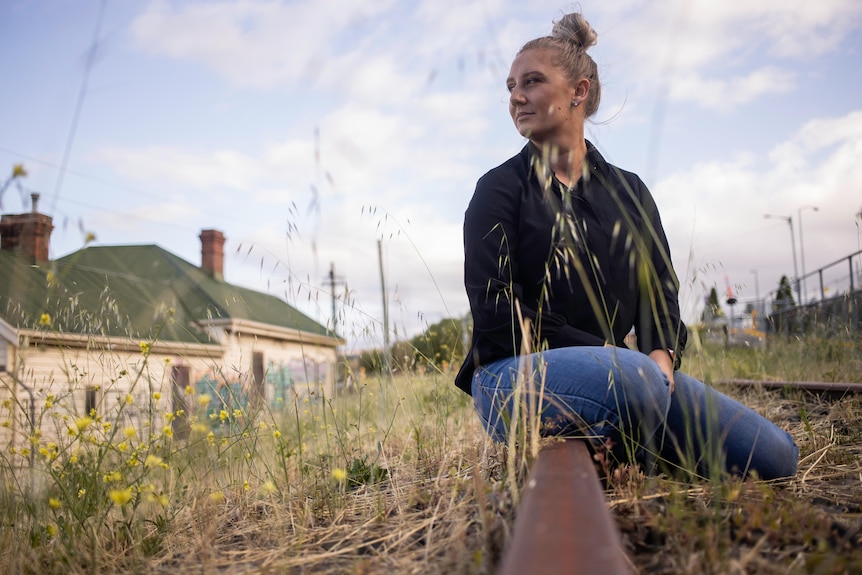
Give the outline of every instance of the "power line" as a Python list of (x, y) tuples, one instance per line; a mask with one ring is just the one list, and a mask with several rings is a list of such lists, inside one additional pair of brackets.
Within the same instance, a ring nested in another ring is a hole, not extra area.
[(75, 137), (78, 123), (86, 96), (89, 78), (95, 59), (101, 27), (103, 19), (106, 4), (106, 0), (102, 0), (99, 7), (96, 24), (92, 41), (88, 53), (83, 77), (68, 138), (65, 147), (58, 177), (55, 187), (52, 205), (52, 213), (56, 207), (56, 204), (59, 198), (66, 169)]

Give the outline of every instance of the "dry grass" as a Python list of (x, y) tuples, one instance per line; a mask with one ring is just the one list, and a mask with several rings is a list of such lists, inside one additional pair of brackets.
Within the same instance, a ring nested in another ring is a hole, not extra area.
[[(67, 515), (68, 505), (53, 511), (44, 502), (53, 491), (45, 475), (34, 492), (20, 488), (23, 468), (6, 463), (2, 501), (4, 527), (0, 536), (0, 571), (11, 573), (149, 572), (154, 573), (493, 573), (510, 536), (523, 470), (515, 474), (518, 485), (509, 484), (504, 448), (485, 439), (466, 398), (451, 384), (451, 374), (397, 377), (393, 387), (373, 379), (353, 394), (267, 416), (266, 427), (238, 428), (229, 450), (206, 444), (170, 445), (170, 466), (158, 484), (170, 501), (167, 506), (143, 503), (135, 508), (106, 504), (67, 541), (62, 526), (54, 537), (44, 530)], [(831, 398), (807, 393), (727, 389), (792, 433), (802, 451), (798, 476), (786, 482), (683, 483), (631, 473), (621, 474), (608, 481), (607, 496), (634, 565), (643, 573), (862, 573), (862, 398)], [(821, 380), (826, 373), (847, 381), (859, 381), (859, 348), (831, 342), (784, 342), (764, 350), (708, 348), (686, 360), (691, 372), (710, 381), (731, 377)], [(275, 428), (284, 434), (277, 442), (271, 438)]]

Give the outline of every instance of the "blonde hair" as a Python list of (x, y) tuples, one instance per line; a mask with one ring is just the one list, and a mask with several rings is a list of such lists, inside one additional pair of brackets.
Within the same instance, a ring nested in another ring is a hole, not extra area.
[(585, 103), (585, 116), (590, 117), (597, 111), (601, 96), (601, 88), (596, 64), (586, 50), (597, 43), (597, 34), (581, 13), (570, 13), (555, 21), (550, 36), (539, 37), (528, 42), (520, 49), (519, 54), (531, 49), (546, 49), (551, 50), (553, 63), (565, 72), (569, 80), (574, 86), (582, 77), (590, 81), (590, 88)]

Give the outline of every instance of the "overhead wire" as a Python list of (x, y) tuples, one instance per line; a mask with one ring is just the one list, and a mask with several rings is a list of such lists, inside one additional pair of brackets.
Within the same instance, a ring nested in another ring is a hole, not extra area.
[(53, 212), (61, 192), (66, 170), (77, 131), (78, 124), (86, 97), (89, 79), (94, 63), (107, 0), (102, 0), (97, 15), (97, 19), (92, 41), (89, 48), (83, 76), (69, 133), (64, 150), (57, 181), (56, 182), (51, 207)]

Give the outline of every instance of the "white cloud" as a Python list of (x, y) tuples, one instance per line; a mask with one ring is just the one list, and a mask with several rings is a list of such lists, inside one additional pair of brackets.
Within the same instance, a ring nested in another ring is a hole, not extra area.
[[(677, 268), (685, 280), (723, 285), (723, 276), (728, 275), (732, 282), (747, 283), (743, 297), (754, 297), (753, 288), (745, 279), (751, 277), (751, 268), (760, 270), (761, 295), (775, 288), (781, 275), (793, 276), (793, 265), (788, 224), (780, 219), (764, 219), (764, 213), (792, 217), (798, 238), (801, 214), (804, 227), (804, 244), (809, 271), (849, 254), (857, 248), (853, 215), (862, 205), (862, 112), (854, 112), (842, 117), (817, 119), (805, 124), (790, 138), (762, 156), (747, 154), (731, 160), (703, 162), (662, 179), (653, 190), (662, 211), (664, 226), (670, 238)], [(692, 266), (684, 265), (688, 254), (692, 256)], [(809, 206), (817, 206), (819, 211), (808, 210)]]
[(620, 59), (632, 77), (648, 83), (669, 82), (672, 97), (695, 102), (709, 108), (716, 108), (716, 99), (723, 98), (726, 106), (745, 103), (767, 93), (785, 92), (793, 88), (793, 76), (785, 69), (790, 59), (808, 61), (837, 49), (850, 31), (859, 25), (862, 15), (862, 4), (849, 0), (824, 0), (816, 5), (780, 0), (729, 0), (721, 2), (678, 0), (660, 0), (648, 2), (632, 2), (625, 10), (602, 6), (603, 23), (608, 22), (607, 32), (600, 30), (599, 46), (627, 55)]
[(200, 62), (211, 67), (236, 85), (264, 88), (303, 78), (314, 78), (319, 66), (325, 66), (342, 34), (356, 34), (373, 15), (390, 7), (389, 0), (366, 1), (361, 4), (351, 4), (333, 0), (302, 0), (288, 3), (271, 0), (256, 1), (252, 0), (203, 2), (171, 2), (167, 0), (153, 0), (132, 25), (131, 32), (139, 48), (153, 53)]
[(744, 76), (727, 79), (705, 78), (698, 74), (678, 75), (671, 84), (669, 94), (672, 99), (694, 101), (705, 108), (722, 110), (735, 107), (753, 100), (765, 94), (790, 92), (795, 88), (794, 73), (772, 67), (766, 67), (755, 70)]

